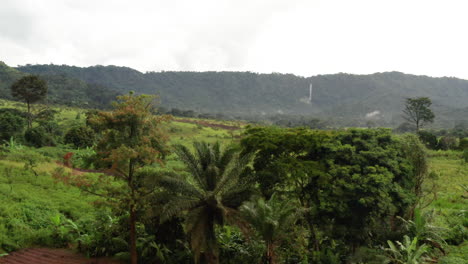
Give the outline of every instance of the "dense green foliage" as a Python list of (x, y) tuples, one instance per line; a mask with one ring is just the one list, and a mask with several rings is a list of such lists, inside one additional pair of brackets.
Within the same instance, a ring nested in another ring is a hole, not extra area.
[(90, 147), (95, 143), (96, 137), (94, 130), (86, 126), (82, 126), (78, 127), (72, 128), (65, 134), (64, 139), (64, 143), (67, 144), (73, 144), (75, 147), (80, 148)]
[(418, 136), (422, 143), (423, 142), (427, 148), (432, 149), (436, 149), (438, 144), (437, 136), (430, 132), (431, 131), (427, 131), (421, 130), (423, 131), (418, 131)]
[(327, 237), (339, 245), (349, 250), (369, 241), (386, 232), (385, 228), (394, 228), (393, 223), (388, 221), (397, 215), (405, 216), (415, 200), (414, 188), (415, 184), (411, 161), (407, 159), (400, 142), (392, 137), (389, 130), (354, 130), (335, 132), (317, 131), (302, 129), (287, 130), (274, 128), (254, 128), (247, 130), (247, 137), (242, 140), (243, 151), (256, 153), (254, 164), (255, 175), (262, 193), (268, 197), (274, 192), (285, 193), (309, 210), (307, 217), (311, 233), (310, 242), (319, 250), (323, 247), (328, 247), (330, 241), (324, 241), (322, 237)]
[(52, 146), (56, 145), (56, 143), (53, 137), (48, 133), (44, 127), (38, 126), (40, 127), (34, 127), (27, 130), (26, 131), (24, 135), (25, 141), (30, 145), (35, 147)]
[(12, 137), (17, 138), (22, 138), (24, 129), (26, 125), (26, 120), (23, 113), (15, 109), (0, 109), (0, 142), (8, 140)]

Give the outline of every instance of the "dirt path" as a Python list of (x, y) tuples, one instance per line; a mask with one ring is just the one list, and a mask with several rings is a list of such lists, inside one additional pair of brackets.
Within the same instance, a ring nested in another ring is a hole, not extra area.
[(67, 249), (59, 249), (37, 248), (32, 248), (28, 249), (25, 249), (14, 252), (4, 257), (0, 258), (0, 264), (120, 264), (121, 262), (117, 261), (107, 258), (99, 258), (89, 259), (84, 256)]

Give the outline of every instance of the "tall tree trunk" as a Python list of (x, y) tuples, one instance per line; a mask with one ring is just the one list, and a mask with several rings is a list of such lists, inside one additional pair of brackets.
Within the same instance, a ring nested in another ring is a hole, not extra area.
[(137, 264), (137, 260), (136, 235), (136, 205), (135, 190), (133, 182), (134, 170), (134, 163), (133, 159), (129, 159), (129, 171), (127, 184), (131, 190), (130, 219), (130, 248), (131, 264)]
[(217, 240), (215, 232), (215, 226), (213, 217), (211, 217), (209, 224), (209, 234), (207, 234), (207, 240), (210, 241), (206, 250), (205, 257), (208, 264), (219, 264), (219, 250), (217, 242)]
[(130, 205), (130, 250), (131, 260), (131, 264), (137, 264), (137, 258), (136, 239), (136, 216), (135, 207), (134, 205)]
[(274, 244), (271, 242), (267, 242), (267, 246), (266, 244), (267, 250), (266, 254), (267, 262), (269, 264), (276, 264), (275, 251), (274, 253), (275, 249)]
[(27, 103), (28, 119), (28, 129), (32, 128), (32, 117), (30, 109), (30, 103), (28, 99), (26, 102)]

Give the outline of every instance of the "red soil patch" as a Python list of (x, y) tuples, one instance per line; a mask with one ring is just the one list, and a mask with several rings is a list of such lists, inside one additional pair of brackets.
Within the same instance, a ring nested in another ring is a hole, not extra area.
[(176, 119), (177, 122), (189, 123), (202, 125), (203, 126), (215, 128), (220, 128), (228, 130), (237, 130), (241, 128), (237, 126), (231, 126), (222, 124), (212, 123), (211, 123), (207, 121), (199, 120), (181, 119)]
[(97, 258), (91, 259), (67, 249), (59, 249), (37, 248), (32, 248), (30, 249), (25, 249), (18, 251), (12, 253), (4, 257), (0, 258), (0, 264), (120, 264), (121, 262), (107, 258)]
[(73, 174), (76, 175), (80, 175), (84, 173), (103, 173), (108, 175), (112, 175), (111, 173), (104, 171), (100, 170), (84, 169), (78, 168), (74, 168), (69, 165), (68, 164), (57, 161), (56, 160), (56, 164), (63, 167), (71, 169)]

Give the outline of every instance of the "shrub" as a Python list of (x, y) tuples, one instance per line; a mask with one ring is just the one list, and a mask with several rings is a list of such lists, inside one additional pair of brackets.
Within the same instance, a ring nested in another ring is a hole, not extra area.
[(468, 138), (462, 138), (464, 139), (460, 139), (459, 145), (458, 148), (460, 150), (468, 150)]
[(436, 149), (437, 147), (437, 137), (432, 133), (428, 131), (419, 131), (418, 134), (418, 136), (421, 142), (424, 143), (425, 146), (430, 149)]
[(36, 127), (27, 130), (24, 136), (27, 143), (32, 146), (37, 147), (50, 146), (54, 146), (57, 144), (56, 143), (53, 137), (49, 134), (46, 131), (43, 127)]
[(78, 127), (70, 129), (66, 134), (64, 140), (65, 144), (71, 144), (78, 148), (82, 148), (89, 147), (93, 145), (95, 141), (95, 135), (94, 131), (91, 128), (84, 126), (80, 127)]
[(47, 133), (57, 138), (61, 138), (63, 135), (63, 131), (61, 126), (55, 121), (51, 120), (48, 121), (43, 121), (39, 122), (39, 126), (43, 128), (46, 132)]
[(437, 148), (443, 150), (452, 150), (457, 148), (457, 138), (450, 136), (443, 136), (439, 141)]
[(74, 155), (72, 157), (72, 164), (74, 168), (77, 168), (90, 169), (97, 158), (96, 153), (92, 148), (87, 147), (87, 148), (74, 151)]
[(16, 114), (13, 112), (1, 112), (0, 115), (0, 143), (4, 140), (8, 140), (12, 137), (17, 137), (22, 134), (26, 125), (26, 120), (20, 115)]

